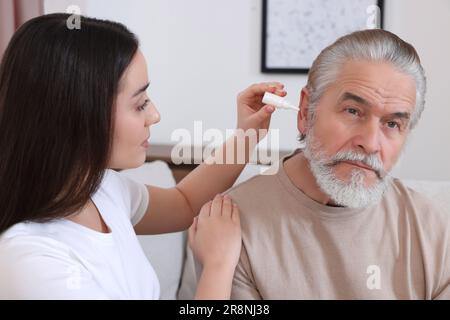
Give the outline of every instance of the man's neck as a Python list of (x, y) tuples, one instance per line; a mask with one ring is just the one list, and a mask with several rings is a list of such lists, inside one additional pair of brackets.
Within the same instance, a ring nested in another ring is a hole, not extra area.
[(314, 176), (311, 171), (308, 160), (304, 156), (302, 152), (300, 152), (283, 162), (284, 169), (287, 175), (295, 186), (305, 194), (312, 199), (319, 203), (324, 205), (337, 206), (331, 202), (330, 197), (323, 192), (318, 185)]

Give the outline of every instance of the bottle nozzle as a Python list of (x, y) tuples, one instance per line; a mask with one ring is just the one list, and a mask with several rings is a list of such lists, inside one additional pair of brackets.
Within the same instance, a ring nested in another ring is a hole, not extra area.
[(297, 111), (299, 111), (299, 108), (293, 105), (287, 101), (283, 98), (274, 94), (267, 92), (266, 92), (263, 97), (262, 102), (265, 104), (273, 106), (277, 108), (284, 109), (289, 109)]

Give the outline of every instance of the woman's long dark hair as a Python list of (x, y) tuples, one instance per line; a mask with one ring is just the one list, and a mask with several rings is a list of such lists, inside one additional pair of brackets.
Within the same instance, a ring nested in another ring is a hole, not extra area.
[(81, 29), (70, 30), (66, 25), (69, 14), (52, 14), (38, 17), (27, 22), (16, 32), (4, 54), (0, 67), (0, 234), (14, 224), (25, 221), (43, 222), (73, 214), (82, 209), (99, 186), (111, 152), (113, 132), (114, 106), (120, 80), (138, 49), (138, 40), (125, 26), (113, 22), (81, 17)]

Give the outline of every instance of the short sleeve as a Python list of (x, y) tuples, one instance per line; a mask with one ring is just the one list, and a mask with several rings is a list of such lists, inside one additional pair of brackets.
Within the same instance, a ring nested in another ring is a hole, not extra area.
[(129, 210), (130, 214), (130, 219), (133, 226), (139, 223), (145, 214), (147, 210), (149, 202), (149, 193), (147, 188), (145, 184), (137, 182), (128, 177), (124, 175), (118, 174), (118, 176), (122, 183), (122, 185), (125, 190), (125, 194), (126, 204)]
[(53, 299), (57, 300), (102, 299), (109, 299), (106, 293), (102, 290), (82, 264), (64, 250), (48, 240), (41, 240), (41, 237), (18, 237), (0, 242), (0, 255), (2, 259), (0, 266), (0, 300), (42, 300)]

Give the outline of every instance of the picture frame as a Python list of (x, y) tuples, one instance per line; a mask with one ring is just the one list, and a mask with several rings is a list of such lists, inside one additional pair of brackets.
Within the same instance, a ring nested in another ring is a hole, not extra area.
[[(322, 49), (331, 44), (338, 38), (353, 31), (375, 28), (383, 28), (384, 0), (341, 0), (337, 1), (323, 0), (262, 0), (262, 28), (261, 73), (282, 73), (307, 74), (314, 59)], [(361, 12), (360, 16), (355, 12)]]

